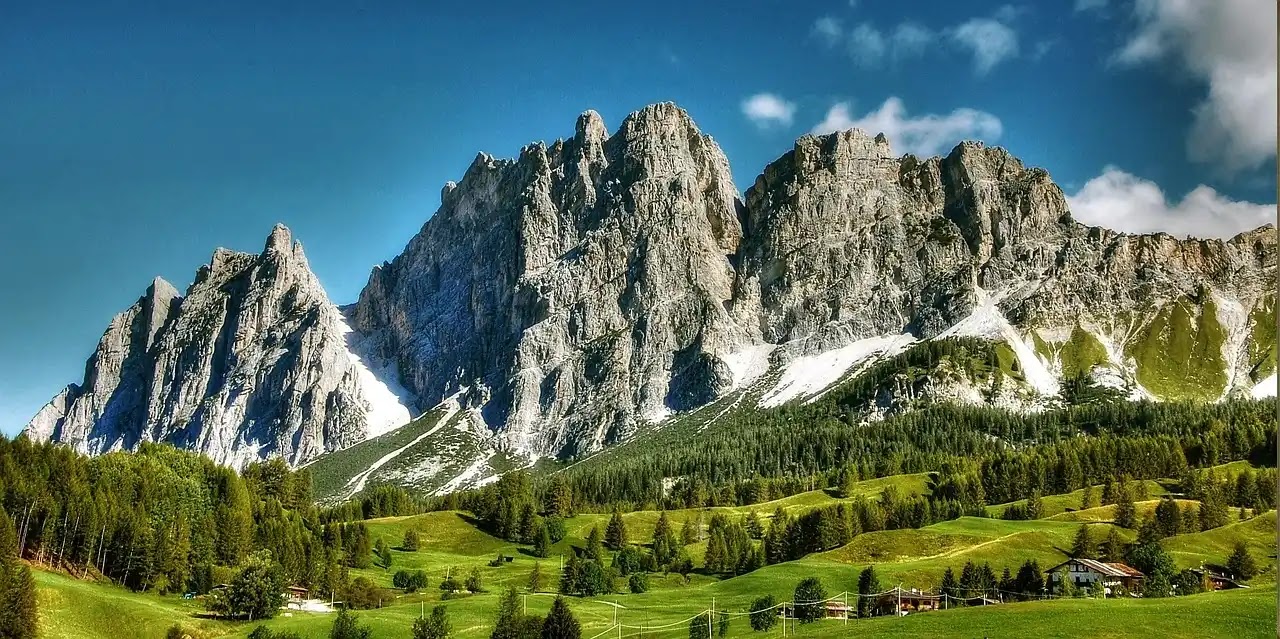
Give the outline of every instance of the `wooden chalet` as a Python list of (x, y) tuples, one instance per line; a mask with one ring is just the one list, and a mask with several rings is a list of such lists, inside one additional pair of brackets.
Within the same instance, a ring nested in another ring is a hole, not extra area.
[(1190, 569), (1192, 573), (1196, 574), (1201, 578), (1206, 590), (1221, 590), (1241, 588), (1246, 588), (1249, 586), (1243, 584), (1238, 581), (1224, 568), (1217, 566), (1203, 565), (1199, 568)]
[(1103, 562), (1090, 559), (1072, 558), (1046, 571), (1052, 584), (1060, 586), (1065, 567), (1066, 578), (1071, 580), (1077, 588), (1087, 588), (1098, 582), (1102, 583), (1107, 594), (1111, 594), (1113, 587), (1119, 586), (1130, 592), (1140, 591), (1146, 576), (1136, 569), (1122, 563), (1114, 562)]

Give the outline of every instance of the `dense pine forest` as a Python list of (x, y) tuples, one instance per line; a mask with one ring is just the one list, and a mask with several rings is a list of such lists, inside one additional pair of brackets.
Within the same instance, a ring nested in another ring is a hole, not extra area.
[(807, 490), (838, 485), (841, 476), (860, 479), (949, 469), (944, 480), (952, 484), (977, 483), (987, 504), (1023, 499), (1038, 491), (1044, 494), (1067, 492), (1125, 474), (1135, 478), (1177, 477), (1184, 469), (1243, 459), (1273, 465), (1276, 455), (1274, 402), (1245, 400), (1217, 404), (1125, 402), (1091, 404), (1026, 415), (988, 408), (939, 405), (865, 424), (843, 393), (834, 393), (813, 404), (725, 414), (713, 430), (664, 437), (665, 433), (628, 445), (625, 454), (614, 454), (572, 466), (552, 478), (568, 484), (578, 508), (602, 511), (618, 504), (634, 508), (666, 508), (757, 503)]
[(137, 453), (117, 452), (90, 459), (63, 446), (33, 443), (21, 437), (12, 440), (0, 439), (0, 504), (10, 516), (15, 536), (15, 553), (38, 565), (86, 577), (104, 577), (138, 592), (206, 594), (220, 584), (265, 580), (269, 596), (258, 601), (233, 587), (213, 599), (212, 610), (229, 615), (269, 614), (279, 605), (278, 596), (285, 584), (302, 584), (325, 596), (348, 594), (352, 587), (347, 568), (369, 566), (372, 543), (361, 524), (328, 523), (310, 498), (311, 482), (305, 470), (294, 472), (279, 459), (251, 465), (241, 473), (217, 465), (204, 457), (165, 445), (144, 444)]

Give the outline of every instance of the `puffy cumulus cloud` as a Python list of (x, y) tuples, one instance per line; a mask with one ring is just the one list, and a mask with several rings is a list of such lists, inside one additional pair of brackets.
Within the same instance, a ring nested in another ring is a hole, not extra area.
[(1276, 220), (1276, 205), (1258, 204), (1232, 200), (1206, 185), (1199, 185), (1176, 203), (1171, 203), (1157, 183), (1130, 174), (1113, 166), (1107, 166), (1100, 175), (1088, 181), (1078, 192), (1067, 199), (1074, 218), (1084, 223), (1130, 233), (1166, 232), (1178, 236), (1227, 238)]
[(976, 139), (993, 142), (1002, 134), (1002, 124), (995, 115), (965, 107), (944, 115), (929, 114), (913, 117), (909, 116), (901, 99), (897, 97), (890, 97), (877, 109), (857, 118), (853, 117), (848, 102), (834, 104), (821, 122), (812, 129), (811, 133), (822, 134), (856, 127), (870, 134), (884, 133), (895, 150), (922, 156), (936, 155), (948, 150), (961, 140)]
[(1207, 93), (1194, 112), (1194, 121), (1187, 140), (1188, 155), (1194, 161), (1219, 164), (1226, 174), (1257, 168), (1275, 156), (1277, 132), (1277, 3), (1273, 0), (1238, 0), (1209, 2), (1200, 0), (1137, 0), (1134, 9), (1137, 27), (1123, 48), (1115, 54), (1115, 61), (1123, 65), (1138, 65), (1170, 60), (1207, 84)]
[(954, 43), (972, 54), (975, 72), (981, 75), (986, 74), (1003, 61), (1016, 56), (1019, 50), (1017, 34), (1010, 26), (1000, 20), (989, 18), (974, 18), (950, 30), (948, 34)]
[(1108, 6), (1108, 0), (1076, 0), (1074, 10), (1078, 12), (1100, 11), (1105, 10)]
[(743, 101), (741, 107), (743, 114), (756, 125), (765, 128), (777, 125), (791, 125), (796, 108), (795, 104), (771, 93), (760, 93), (751, 96)]

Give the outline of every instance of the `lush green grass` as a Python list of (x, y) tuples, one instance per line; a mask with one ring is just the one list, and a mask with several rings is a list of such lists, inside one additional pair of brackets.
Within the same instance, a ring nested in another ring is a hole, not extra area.
[(167, 629), (177, 623), (203, 635), (214, 636), (228, 631), (233, 625), (194, 617), (203, 610), (196, 602), (176, 597), (134, 593), (114, 585), (79, 580), (69, 576), (36, 570), (34, 574), (37, 583), (40, 615), (40, 636), (45, 638), (110, 639), (162, 637)]
[(414, 439), (432, 428), (440, 416), (439, 411), (432, 411), (407, 425), (389, 433), (370, 439), (338, 452), (329, 454), (319, 458), (307, 466), (313, 481), (313, 489), (317, 498), (326, 498), (336, 496), (353, 477), (368, 469), (372, 464), (385, 455), (408, 444)]
[(1074, 328), (1068, 341), (1063, 344), (1058, 353), (1061, 366), (1061, 377), (1070, 378), (1090, 373), (1095, 366), (1106, 366), (1109, 361), (1106, 349), (1097, 338), (1077, 324)]
[(1260, 381), (1276, 371), (1276, 333), (1277, 329), (1276, 306), (1276, 296), (1272, 294), (1263, 297), (1251, 312), (1249, 317), (1250, 325), (1250, 375), (1254, 381)]
[[(1026, 522), (967, 517), (914, 530), (880, 531), (861, 535), (846, 546), (724, 580), (705, 575), (651, 575), (651, 591), (639, 595), (621, 594), (592, 599), (570, 599), (587, 638), (610, 629), (615, 609), (624, 623), (657, 625), (685, 620), (715, 603), (716, 609), (742, 611), (764, 593), (786, 601), (801, 578), (820, 576), (829, 594), (855, 590), (859, 571), (874, 564), (884, 586), (933, 588), (947, 566), (959, 570), (966, 561), (989, 562), (998, 573), (1033, 558), (1045, 569), (1063, 561), (1080, 523), (1057, 517)], [(1121, 636), (1138, 628), (1170, 637), (1256, 637), (1273, 630), (1275, 587), (1163, 600), (1060, 601), (1011, 604), (882, 619), (852, 621), (847, 629), (840, 622), (827, 621), (800, 627), (797, 636), (838, 637), (851, 631), (868, 636)], [(398, 547), (407, 528), (419, 532), (420, 551), (394, 550), (391, 571), (379, 567), (351, 571), (389, 587), (395, 569), (427, 570), (431, 582), (424, 592), (408, 595), (390, 592), (383, 608), (358, 613), (373, 629), (373, 639), (405, 637), (414, 617), (442, 601), (438, 585), (447, 570), (480, 569), (487, 592), (445, 602), (459, 639), (488, 637), (500, 590), (508, 586), (524, 587), (536, 560), (523, 547), (495, 538), (477, 529), (465, 515), (448, 511), (367, 521), (371, 533)], [(246, 636), (256, 625), (200, 619), (198, 604), (177, 598), (131, 593), (115, 586), (78, 581), (62, 575), (39, 573), (44, 637), (159, 637), (176, 621), (202, 638)], [(1274, 582), (1274, 511), (1260, 517), (1207, 532), (1173, 537), (1162, 542), (1181, 566), (1224, 562), (1236, 540), (1244, 540), (1267, 571), (1254, 584)], [(559, 573), (559, 556), (580, 545), (592, 525), (605, 525), (607, 515), (580, 515), (569, 522), (569, 537), (552, 548), (552, 558), (541, 560), (547, 590), (554, 589)], [(740, 518), (753, 509), (766, 518), (776, 505), (796, 511), (839, 501), (822, 491), (814, 491), (751, 507), (709, 509)], [(270, 628), (294, 631), (305, 637), (326, 637), (333, 615), (294, 612), (265, 622)], [(875, 496), (889, 484), (910, 495), (929, 491), (928, 475), (907, 475), (859, 483), (858, 493)], [(624, 514), (633, 541), (647, 541), (658, 513), (649, 511)], [(545, 614), (553, 596), (539, 593), (526, 598), (531, 613)], [(739, 617), (731, 627), (730, 637), (759, 636)], [(515, 557), (514, 562), (491, 568), (486, 563), (499, 553)], [(670, 632), (651, 636), (686, 637), (687, 625), (678, 623)], [(691, 511), (672, 511), (668, 514), (676, 528)], [(1099, 539), (1112, 525), (1101, 522), (1093, 527)], [(697, 562), (703, 550), (701, 544), (689, 548)], [(1118, 529), (1127, 542), (1135, 532)]]
[[(1043, 519), (1063, 514), (1081, 510), (1084, 493), (1083, 489), (1069, 493), (1042, 497)], [(1154, 480), (1147, 480), (1140, 482), (1146, 488), (1149, 497), (1159, 497), (1165, 495), (1168, 491), (1161, 483)], [(987, 511), (990, 516), (1000, 518), (1007, 508), (1013, 505), (1025, 505), (1027, 500), (1019, 500), (1014, 502), (987, 506)], [(1100, 500), (1102, 492), (1102, 485), (1094, 486), (1094, 498)]]
[(1221, 348), (1226, 338), (1224, 328), (1218, 320), (1216, 305), (1211, 298), (1207, 298), (1198, 306), (1188, 299), (1181, 299), (1160, 309), (1128, 346), (1128, 354), (1135, 358), (1137, 365), (1136, 378), (1143, 387), (1162, 399), (1188, 399), (1215, 401), (1222, 395), (1227, 379)]
[(1216, 592), (1179, 598), (1046, 601), (982, 607), (974, 607), (930, 613), (855, 621), (844, 627), (839, 621), (825, 621), (799, 627), (796, 637), (1033, 637), (1075, 639), (1081, 637), (1097, 639), (1137, 637), (1159, 637), (1166, 639), (1223, 637), (1234, 639), (1275, 637), (1275, 588)]
[(1274, 581), (1276, 566), (1276, 543), (1277, 515), (1273, 510), (1247, 520), (1235, 522), (1222, 527), (1203, 532), (1180, 535), (1163, 540), (1162, 544), (1170, 553), (1181, 567), (1195, 567), (1203, 563), (1225, 564), (1237, 542), (1244, 542), (1255, 558), (1260, 569), (1265, 570), (1258, 579), (1264, 581)]

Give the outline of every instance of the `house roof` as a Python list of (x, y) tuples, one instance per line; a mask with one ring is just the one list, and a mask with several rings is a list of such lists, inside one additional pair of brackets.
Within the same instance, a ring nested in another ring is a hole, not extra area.
[(1127, 577), (1136, 578), (1141, 578), (1145, 576), (1143, 573), (1132, 567), (1125, 564), (1116, 562), (1112, 563), (1080, 558), (1073, 558), (1054, 567), (1051, 571), (1057, 568), (1074, 562), (1105, 576), (1123, 578)]

